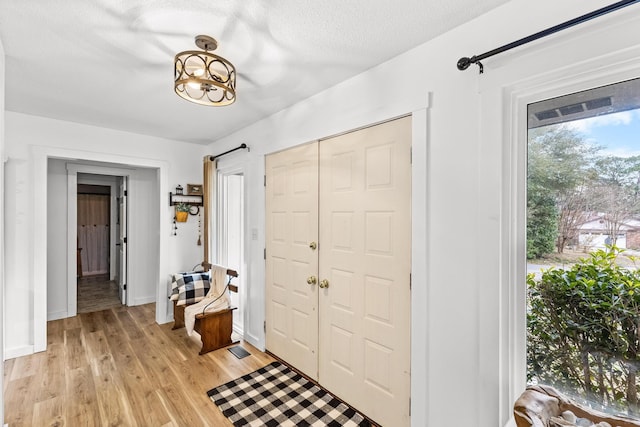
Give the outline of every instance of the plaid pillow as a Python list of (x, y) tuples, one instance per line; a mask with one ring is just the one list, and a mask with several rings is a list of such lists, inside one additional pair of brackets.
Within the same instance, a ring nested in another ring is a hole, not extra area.
[(189, 305), (200, 301), (206, 296), (210, 288), (210, 279), (208, 273), (182, 273), (173, 275), (172, 288), (172, 293), (169, 299), (177, 301), (176, 305)]
[(184, 272), (176, 273), (171, 275), (171, 283), (172, 289), (171, 293), (169, 297), (170, 300), (177, 300), (179, 293), (179, 286), (185, 285), (184, 284), (183, 276), (187, 275), (200, 274), (208, 274), (210, 273), (196, 272), (193, 271), (189, 272)]

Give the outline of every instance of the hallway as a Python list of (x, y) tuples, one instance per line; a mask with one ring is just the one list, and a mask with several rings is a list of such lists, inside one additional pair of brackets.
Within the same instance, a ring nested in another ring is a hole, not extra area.
[(122, 305), (119, 298), (118, 291), (118, 284), (114, 281), (110, 281), (108, 275), (93, 276), (83, 277), (78, 279), (77, 299), (77, 313), (88, 313), (118, 307)]

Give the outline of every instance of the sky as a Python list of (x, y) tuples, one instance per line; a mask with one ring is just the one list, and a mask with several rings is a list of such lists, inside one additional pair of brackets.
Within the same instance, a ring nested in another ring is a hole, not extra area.
[(599, 154), (626, 157), (636, 155), (640, 155), (640, 109), (636, 109), (574, 121), (566, 123), (567, 125), (583, 134), (588, 141), (603, 147), (603, 149)]

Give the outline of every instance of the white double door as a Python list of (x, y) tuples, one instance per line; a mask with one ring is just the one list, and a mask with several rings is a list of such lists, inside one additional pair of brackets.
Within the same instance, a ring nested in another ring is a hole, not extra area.
[(266, 156), (266, 346), (269, 351), (286, 361), (383, 426), (404, 426), (409, 424), (410, 373), (411, 169), (411, 119), (407, 117), (318, 142), (311, 143)]

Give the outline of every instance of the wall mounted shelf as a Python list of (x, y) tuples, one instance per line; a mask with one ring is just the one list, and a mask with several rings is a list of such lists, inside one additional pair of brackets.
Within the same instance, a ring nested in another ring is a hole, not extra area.
[(203, 206), (203, 195), (189, 195), (169, 193), (169, 205), (172, 206), (176, 205), (180, 203), (184, 203), (193, 206)]

